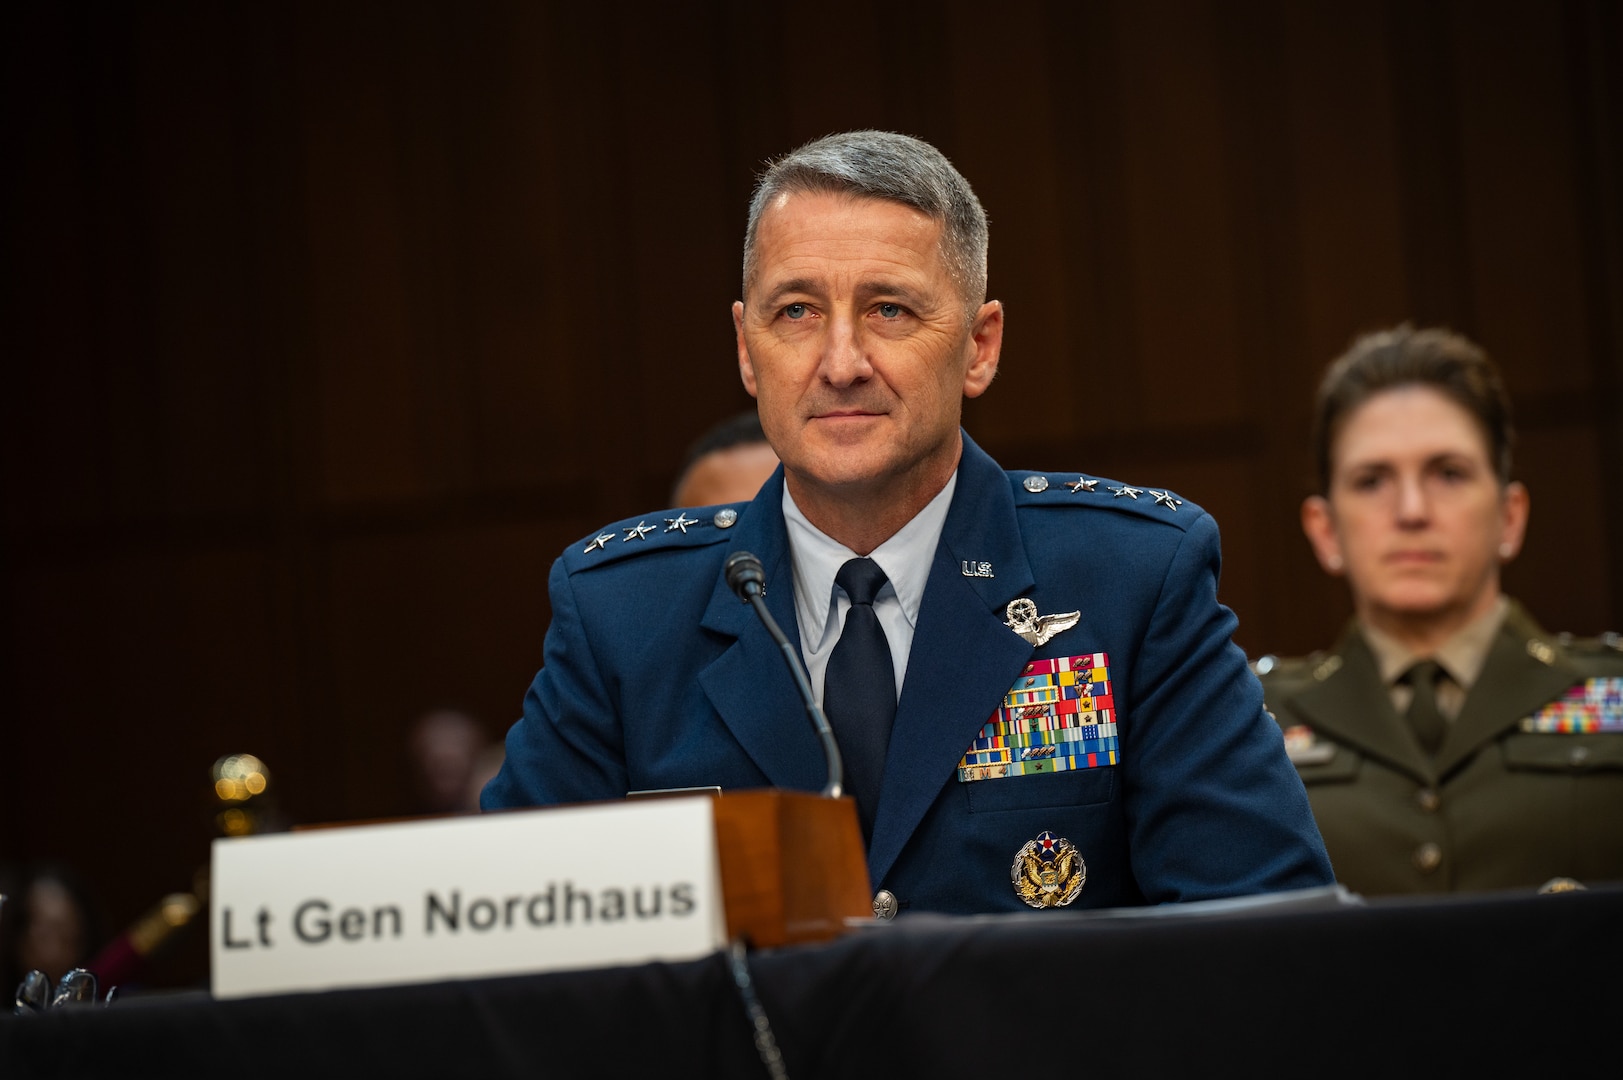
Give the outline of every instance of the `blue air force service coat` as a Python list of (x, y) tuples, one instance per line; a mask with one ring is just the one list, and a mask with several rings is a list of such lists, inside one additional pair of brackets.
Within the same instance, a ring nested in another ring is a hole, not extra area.
[[(1070, 841), (1085, 868), (1077, 908), (1194, 900), (1331, 884), (1332, 872), (1303, 788), (1241, 651), (1230, 641), (1237, 620), (1215, 597), (1220, 558), (1217, 527), (1198, 506), (1169, 494), (1072, 474), (1005, 472), (966, 437), (957, 486), (926, 585), (889, 748), (868, 858), (872, 887), (891, 891), (903, 909), (964, 913), (1027, 909), (1010, 879), (1017, 852), (1044, 834)], [(799, 641), (780, 470), (751, 503), (630, 518), (569, 547), (549, 575), (552, 612), (541, 670), (508, 737), (504, 767), (482, 794), (485, 809), (621, 798), (631, 791), (701, 786), (819, 790), (826, 780), (823, 754), (779, 649), (723, 579), (723, 562), (734, 550), (752, 551), (765, 565), (767, 605), (792, 641)], [(1040, 615), (1079, 613), (1074, 624), (1037, 647), (1010, 627), (1010, 603), (1025, 597)], [(1058, 711), (1085, 706), (1091, 715), (1055, 721)], [(1019, 696), (1027, 683), (1048, 694)]]

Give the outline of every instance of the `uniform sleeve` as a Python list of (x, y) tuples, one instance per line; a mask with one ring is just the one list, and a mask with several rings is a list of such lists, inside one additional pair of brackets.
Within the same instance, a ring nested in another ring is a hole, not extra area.
[(1194, 900), (1333, 884), (1334, 877), (1302, 784), (1285, 751), (1279, 728), (1264, 711), (1261, 687), (1232, 636), (1238, 621), (1217, 599), (1220, 548), (1216, 523), (1205, 514), (1187, 530), (1167, 569), (1144, 642), (1128, 676), (1130, 711), (1126, 712), (1127, 812), (1133, 873), (1150, 903)]
[(619, 798), (627, 793), (623, 727), (605, 675), (594, 656), (569, 574), (560, 559), (554, 562), (549, 579), (552, 619), (544, 642), (543, 665), (525, 696), (522, 716), (508, 732), (504, 765), (481, 793), (481, 807), (486, 810)]

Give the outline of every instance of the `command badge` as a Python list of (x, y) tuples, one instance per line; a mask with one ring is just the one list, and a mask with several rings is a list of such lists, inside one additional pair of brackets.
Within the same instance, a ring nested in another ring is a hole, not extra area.
[(1077, 848), (1066, 839), (1054, 837), (1051, 832), (1046, 831), (1020, 848), (1011, 867), (1011, 879), (1015, 892), (1025, 904), (1037, 909), (1068, 906), (1081, 891), (1086, 879), (1086, 866)]

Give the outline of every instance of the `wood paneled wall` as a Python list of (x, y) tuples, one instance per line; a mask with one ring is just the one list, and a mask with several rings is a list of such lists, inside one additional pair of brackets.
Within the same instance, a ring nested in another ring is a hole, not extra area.
[(885, 126), (939, 144), (976, 185), (993, 219), (992, 289), (1009, 311), (1002, 375), (965, 424), (1005, 465), (1092, 471), (1173, 488), (1213, 510), (1225, 531), (1224, 594), (1249, 653), (1303, 651), (1329, 642), (1349, 610), (1342, 588), (1316, 571), (1295, 522), (1309, 480), (1308, 403), (1321, 366), (1356, 333), (1406, 319), (1465, 330), (1502, 362), (1519, 410), (1519, 472), (1535, 493), (1531, 539), (1507, 582), (1555, 631), (1623, 629), (1623, 184), (1623, 16), (1608, 0), (1345, 3), (1210, 0), (1047, 4), (827, 3), (808, 10), (727, 0), (665, 6), (514, 3), (29, 4), (5, 37), (7, 302), (2, 458), (6, 719), (0, 745), (0, 860), (58, 855), (87, 868), (117, 923), (188, 879), (206, 853), (209, 763), (243, 749), (266, 759), (294, 819), (322, 822), (398, 812), (404, 728), (428, 704), (457, 702), (504, 730), (541, 658), (547, 565), (564, 544), (611, 519), (663, 504), (683, 447), (713, 421), (747, 405), (734, 368), (730, 325), (746, 196), (761, 161), (829, 130)]

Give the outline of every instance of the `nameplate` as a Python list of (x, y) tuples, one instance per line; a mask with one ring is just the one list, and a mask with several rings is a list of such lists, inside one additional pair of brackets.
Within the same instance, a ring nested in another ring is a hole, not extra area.
[(726, 944), (711, 798), (695, 797), (532, 810), (216, 840), (213, 845), (210, 914), (212, 991), (221, 998), (698, 958)]

